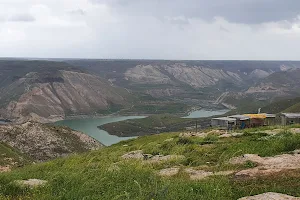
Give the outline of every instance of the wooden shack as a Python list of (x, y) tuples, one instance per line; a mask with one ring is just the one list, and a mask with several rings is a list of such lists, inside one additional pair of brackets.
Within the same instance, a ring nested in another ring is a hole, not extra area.
[(243, 116), (246, 116), (250, 118), (250, 127), (256, 127), (263, 126), (265, 122), (266, 116), (266, 114), (246, 114)]
[(266, 117), (264, 125), (271, 126), (273, 126), (277, 124), (276, 121), (276, 114), (266, 114)]
[(233, 115), (228, 117), (231, 118), (236, 119), (236, 127), (242, 129), (246, 128), (250, 126), (250, 117), (243, 115)]
[(236, 119), (227, 117), (222, 117), (218, 118), (213, 118), (211, 121), (211, 126), (214, 127), (222, 128), (227, 129), (231, 127), (233, 128), (236, 124)]
[(299, 124), (300, 122), (300, 113), (282, 113), (281, 116), (281, 121), (282, 125), (286, 126), (285, 125)]

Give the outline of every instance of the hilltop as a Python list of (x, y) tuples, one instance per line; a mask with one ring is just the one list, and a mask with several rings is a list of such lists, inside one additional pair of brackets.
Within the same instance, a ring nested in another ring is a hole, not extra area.
[(27, 123), (16, 125), (0, 125), (0, 171), (9, 170), (12, 168), (16, 168), (34, 162), (42, 162), (76, 153), (82, 153), (94, 149), (100, 149), (103, 145), (94, 139), (80, 132), (72, 130), (66, 127), (61, 127), (33, 122), (25, 122)]
[[(228, 133), (216, 130), (209, 130), (192, 134), (185, 132), (167, 133), (141, 137), (127, 141), (121, 142), (112, 146), (82, 154), (54, 160), (49, 162), (27, 166), (22, 169), (14, 170), (9, 173), (0, 173), (0, 198), (17, 199), (164, 199), (236, 199), (246, 196), (270, 192), (277, 192), (300, 197), (299, 183), (300, 173), (299, 159), (300, 139), (300, 126), (284, 127), (265, 127), (257, 129), (248, 129), (234, 133)], [(31, 189), (18, 183), (22, 180), (39, 179), (44, 186)], [(274, 195), (276, 194), (271, 193), (265, 195)]]
[(210, 118), (193, 119), (183, 118), (176, 116), (168, 114), (162, 114), (158, 115), (152, 115), (148, 117), (140, 119), (133, 119), (117, 122), (110, 123), (97, 127), (105, 130), (113, 135), (122, 136), (138, 136), (156, 134), (165, 132), (184, 131), (187, 129), (195, 129), (196, 121), (197, 121), (199, 129), (203, 129), (209, 127), (210, 122)]
[(262, 108), (262, 111), (265, 112), (273, 113), (288, 112), (300, 112), (300, 99), (299, 97), (297, 98), (289, 99), (285, 99), (277, 101), (274, 102)]

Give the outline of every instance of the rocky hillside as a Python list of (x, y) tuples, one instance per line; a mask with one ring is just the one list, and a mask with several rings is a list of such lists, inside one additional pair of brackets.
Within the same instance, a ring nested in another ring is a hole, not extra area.
[(262, 93), (282, 95), (286, 95), (299, 92), (300, 84), (300, 79), (299, 81), (300, 73), (300, 69), (290, 69), (290, 70), (279, 72), (274, 73), (258, 82), (255, 86), (249, 88), (247, 92), (248, 93)]
[(0, 173), (3, 172), (9, 172), (13, 168), (21, 167), (27, 164), (30, 164), (33, 160), (18, 150), (6, 144), (1, 141), (0, 144)]
[(276, 83), (276, 76), (280, 76), (281, 73), (287, 73), (291, 70), (295, 70), (300, 67), (300, 62), (294, 61), (198, 61), (170, 61), (166, 60), (162, 61), (156, 60), (72, 60), (67, 62), (84, 69), (90, 70), (98, 74), (109, 81), (113, 84), (125, 87), (131, 91), (149, 95), (154, 98), (165, 99), (165, 98), (186, 103), (205, 107), (208, 105), (212, 105), (216, 102), (231, 108), (239, 106), (235, 101), (227, 101), (228, 99), (223, 96), (225, 92), (227, 97), (234, 99), (235, 97), (245, 99), (256, 101), (260, 101), (263, 99), (267, 99), (266, 105), (274, 99), (271, 93), (277, 93), (282, 96), (286, 94), (281, 86), (278, 87), (270, 84)]
[(46, 61), (27, 61), (17, 60), (13, 61), (5, 60), (0, 62), (0, 118), (7, 118), (17, 122), (22, 122), (30, 120), (36, 120), (42, 122), (50, 122), (62, 119), (70, 115), (83, 115), (105, 114), (118, 112), (122, 114), (157, 113), (155, 107), (165, 107), (169, 113), (185, 113), (187, 109), (177, 111), (173, 105), (178, 105), (183, 108), (198, 107), (217, 109), (226, 107), (230, 109), (251, 103), (256, 111), (258, 106), (264, 106), (271, 102), (278, 97), (293, 97), (300, 96), (299, 92), (299, 62), (285, 61), (170, 61), (148, 60), (74, 60), (62, 62)]
[(264, 112), (276, 112), (286, 111), (295, 112), (300, 109), (298, 104), (292, 107), (290, 99), (300, 97), (300, 68), (291, 68), (287, 69), (283, 68), (285, 70), (272, 73), (268, 76), (257, 81), (242, 92), (231, 92), (223, 99), (223, 103), (225, 103), (229, 105), (233, 105), (238, 108), (238, 112), (256, 112), (258, 108), (264, 108), (267, 110)]
[(221, 69), (215, 69), (193, 66), (195, 67), (190, 67), (185, 64), (178, 63), (170, 66), (166, 65), (159, 66), (145, 65), (139, 65), (133, 68), (129, 69), (125, 72), (125, 79), (130, 81), (134, 83), (145, 84), (166, 84), (175, 85), (179, 83), (188, 85), (194, 88), (202, 88), (216, 85), (220, 81), (226, 81), (236, 83), (238, 83), (242, 81), (241, 77), (237, 74), (229, 71), (225, 71)]
[(262, 112), (274, 113), (287, 112), (300, 112), (300, 97), (296, 98), (290, 99), (285, 99), (277, 101), (274, 102), (262, 108)]
[[(94, 139), (80, 132), (72, 130), (68, 128), (60, 127), (32, 122), (27, 122), (19, 125), (0, 125), (0, 140), (3, 144), (2, 145), (6, 144), (7, 148), (13, 148), (15, 152), (19, 152), (21, 153), (30, 160), (39, 162), (44, 161), (68, 155), (74, 153), (80, 153), (85, 152), (89, 150), (98, 149), (104, 146)], [(10, 159), (16, 159), (8, 154), (4, 156), (7, 160)], [(21, 160), (25, 160), (22, 157)], [(2, 161), (5, 160), (3, 157)]]
[(167, 133), (140, 137), (84, 154), (32, 165), (23, 169), (13, 170), (9, 173), (0, 173), (0, 199), (101, 199), (105, 200), (120, 199), (140, 200), (144, 199), (167, 200), (199, 199), (212, 200), (238, 200), (299, 199), (300, 195), (299, 183), (300, 173), (300, 125), (289, 127), (262, 127), (258, 129), (249, 129), (232, 132), (211, 129), (199, 132), (185, 132)]
[(40, 68), (33, 68), (32, 71), (16, 77), (10, 77), (14, 80), (6, 81), (4, 86), (0, 87), (0, 107), (1, 105), (0, 115), (4, 118), (11, 119), (17, 122), (22, 122), (30, 120), (36, 120), (42, 122), (47, 122), (56, 121), (64, 118), (69, 115), (90, 114), (100, 113), (114, 106), (121, 107), (128, 104), (127, 98), (129, 94), (126, 90), (111, 86), (110, 83), (97, 76), (76, 70), (69, 71), (67, 67), (63, 70), (56, 66), (52, 66), (53, 68), (41, 70)]

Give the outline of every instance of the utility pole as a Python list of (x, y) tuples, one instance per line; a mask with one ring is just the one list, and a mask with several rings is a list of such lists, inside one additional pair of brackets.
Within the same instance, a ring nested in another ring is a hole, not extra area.
[(196, 122), (196, 134), (198, 132), (198, 128), (197, 119)]

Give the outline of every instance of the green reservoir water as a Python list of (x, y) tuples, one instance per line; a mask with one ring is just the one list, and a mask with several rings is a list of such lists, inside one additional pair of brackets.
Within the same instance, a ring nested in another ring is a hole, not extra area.
[(214, 110), (216, 111), (210, 110), (196, 110), (198, 111), (194, 111), (188, 114), (190, 115), (187, 116), (182, 118), (201, 118), (214, 116), (218, 115), (222, 115), (229, 111), (230, 110)]
[[(55, 124), (69, 127), (75, 130), (80, 131), (94, 138), (103, 144), (107, 146), (120, 142), (120, 141), (130, 139), (136, 137), (120, 137), (112, 135), (111, 135), (107, 132), (98, 128), (98, 126), (109, 123), (114, 122), (121, 121), (129, 119), (133, 119), (144, 118), (144, 116), (131, 116), (115, 117), (111, 116), (111, 117), (96, 118), (76, 119), (65, 120), (56, 122)], [(195, 118), (208, 117), (216, 115), (220, 115), (225, 113), (229, 110), (210, 111), (206, 110), (200, 110), (192, 112), (187, 116), (184, 118)]]
[(76, 119), (67, 120), (59, 121), (55, 123), (57, 125), (61, 125), (69, 127), (74, 130), (80, 131), (90, 136), (107, 146), (120, 142), (120, 141), (130, 139), (136, 137), (120, 137), (112, 135), (111, 135), (107, 132), (98, 128), (97, 126), (113, 122), (121, 121), (129, 119), (133, 119), (144, 118), (143, 116), (126, 116), (122, 117), (112, 117), (96, 118)]

